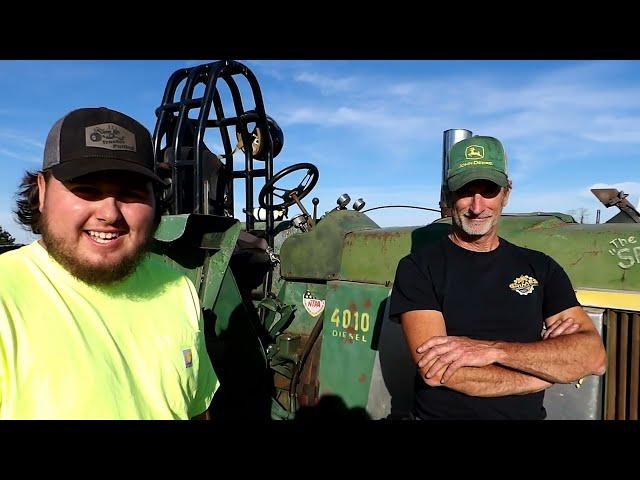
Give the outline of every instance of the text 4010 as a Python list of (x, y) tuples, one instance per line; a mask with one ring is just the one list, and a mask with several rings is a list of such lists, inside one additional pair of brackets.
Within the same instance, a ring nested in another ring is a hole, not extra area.
[(341, 327), (344, 329), (352, 329), (355, 331), (367, 332), (370, 327), (370, 318), (369, 314), (365, 312), (360, 314), (357, 310), (353, 312), (348, 309), (344, 309), (341, 313), (339, 308), (336, 308), (331, 317), (331, 322), (335, 324), (337, 327)]

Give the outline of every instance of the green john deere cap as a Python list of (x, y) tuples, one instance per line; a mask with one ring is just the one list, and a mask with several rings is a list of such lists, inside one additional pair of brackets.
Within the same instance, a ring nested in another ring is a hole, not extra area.
[(474, 136), (454, 144), (449, 153), (449, 166), (447, 176), (447, 184), (450, 191), (456, 191), (471, 181), (482, 179), (491, 181), (503, 187), (508, 187), (507, 166), (507, 161), (503, 146), (496, 138), (485, 136)]

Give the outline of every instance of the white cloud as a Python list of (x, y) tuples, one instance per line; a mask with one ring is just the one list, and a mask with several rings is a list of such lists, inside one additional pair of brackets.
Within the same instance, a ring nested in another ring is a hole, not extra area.
[[(341, 105), (334, 108), (322, 108), (304, 107), (293, 109), (287, 112), (282, 120), (283, 125), (312, 124), (327, 127), (347, 127), (358, 130), (367, 129), (372, 140), (388, 140), (392, 142), (399, 137), (406, 139), (411, 138), (415, 139), (417, 134), (424, 132), (429, 125), (431, 120), (428, 115), (420, 115), (408, 114), (403, 116), (401, 121), (395, 116), (386, 111), (384, 107), (363, 105), (357, 108)], [(366, 130), (363, 135), (367, 134)]]
[[(567, 66), (558, 61), (557, 67), (547, 65), (539, 74), (516, 81), (499, 75), (479, 74), (472, 79), (462, 74), (443, 75), (430, 80), (399, 81), (381, 75), (366, 82), (355, 76), (345, 77), (345, 84), (359, 87), (350, 91), (345, 88), (339, 95), (315, 100), (305, 97), (284, 105), (282, 119), (287, 125), (310, 124), (332, 127), (368, 128), (371, 141), (387, 152), (397, 150), (402, 143), (412, 139), (437, 139), (447, 128), (468, 128), (476, 134), (494, 135), (504, 140), (515, 167), (521, 160), (516, 152), (538, 146), (537, 166), (554, 165), (569, 158), (578, 159), (580, 155), (613, 143), (640, 144), (640, 113), (640, 87), (611, 84), (611, 74), (630, 68), (630, 64), (622, 62), (594, 62), (574, 63)], [(331, 84), (330, 77), (307, 73), (298, 77), (323, 88)], [(533, 163), (515, 171), (521, 179), (539, 169)]]
[(18, 144), (27, 146), (31, 147), (35, 147), (39, 149), (44, 149), (44, 143), (26, 134), (8, 129), (0, 129), (0, 138), (5, 139)]
[(326, 94), (349, 91), (353, 89), (356, 83), (356, 79), (353, 77), (331, 77), (309, 72), (303, 72), (298, 74), (294, 77), (295, 81), (309, 84), (319, 89), (324, 94)]
[(288, 80), (289, 78), (294, 77), (300, 72), (312, 68), (314, 62), (306, 61), (274, 60), (251, 60), (244, 63), (251, 68), (259, 79), (265, 76), (271, 77), (278, 81)]
[(388, 93), (395, 96), (404, 97), (408, 97), (413, 95), (419, 91), (419, 84), (415, 82), (405, 82), (392, 85), (388, 89)]
[(5, 157), (17, 158), (21, 158), (23, 157), (19, 154), (15, 152), (0, 147), (0, 157), (6, 156)]

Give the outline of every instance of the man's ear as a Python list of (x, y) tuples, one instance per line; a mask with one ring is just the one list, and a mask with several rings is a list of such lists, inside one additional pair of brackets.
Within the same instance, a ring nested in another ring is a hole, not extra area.
[(42, 173), (38, 173), (37, 183), (38, 187), (39, 203), (39, 210), (41, 213), (44, 207), (46, 188), (46, 180), (43, 174)]

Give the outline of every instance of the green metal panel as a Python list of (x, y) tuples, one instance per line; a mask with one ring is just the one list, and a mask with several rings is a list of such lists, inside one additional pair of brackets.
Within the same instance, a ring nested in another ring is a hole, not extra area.
[(279, 298), (282, 302), (296, 307), (294, 318), (292, 322), (286, 329), (286, 333), (308, 336), (316, 323), (319, 317), (324, 314), (324, 310), (314, 316), (306, 309), (303, 303), (303, 297), (307, 291), (322, 302), (326, 299), (327, 284), (323, 284), (302, 282), (285, 282), (280, 292)]
[[(219, 292), (223, 278), (227, 269), (231, 255), (234, 250), (240, 230), (240, 226), (237, 222), (230, 225), (220, 238), (215, 241), (219, 241), (218, 248), (220, 249), (210, 256), (205, 266), (203, 273), (203, 287), (201, 296), (201, 300), (203, 308), (212, 308)], [(205, 246), (208, 239), (205, 236), (204, 242)], [(217, 233), (212, 233), (204, 235), (214, 235)]]
[[(218, 296), (212, 310), (205, 309), (205, 321), (209, 322), (208, 327), (211, 334), (210, 353), (212, 358), (225, 355), (233, 354), (233, 358), (244, 363), (266, 366), (266, 358), (258, 337), (256, 329), (252, 322), (251, 317), (244, 304), (232, 273), (228, 268), (224, 274)], [(237, 369), (240, 365), (231, 364), (232, 368)]]
[[(640, 224), (609, 224), (589, 225), (566, 222), (571, 218), (561, 214), (524, 214), (519, 215), (506, 215), (501, 218), (499, 234), (512, 243), (544, 252), (556, 260), (567, 272), (575, 288), (606, 289), (640, 291)], [(450, 218), (421, 227), (388, 228), (354, 232), (345, 236), (340, 279), (388, 285), (392, 283), (398, 261), (413, 249), (437, 240), (447, 233), (450, 223)]]
[(344, 235), (349, 232), (377, 228), (379, 226), (365, 215), (355, 211), (342, 210), (329, 213), (319, 221), (316, 227), (308, 232), (290, 236), (283, 242), (280, 252), (281, 265), (280, 274), (283, 278), (290, 279), (325, 280), (335, 279), (340, 269)]
[(565, 268), (575, 288), (590, 288), (639, 291), (640, 287), (640, 224), (602, 224), (596, 225), (566, 224), (564, 225), (551, 225), (538, 229), (531, 228), (526, 230), (505, 229), (504, 237), (513, 243), (547, 253)]
[(211, 309), (218, 294), (223, 277), (236, 244), (240, 229), (240, 223), (234, 219), (209, 215), (188, 214), (184, 215), (163, 216), (155, 235), (156, 241), (152, 249), (156, 253), (162, 255), (163, 260), (187, 275), (192, 281), (198, 292), (203, 309)]
[(376, 352), (372, 347), (375, 343), (374, 337), (380, 328), (389, 289), (381, 286), (339, 281), (329, 281), (327, 287), (327, 299), (323, 323), (320, 371), (320, 395), (338, 394), (349, 408), (356, 407), (367, 408), (371, 378)]
[(437, 241), (449, 231), (450, 225), (432, 224), (426, 227), (395, 227), (370, 230), (350, 233), (345, 236), (343, 259), (339, 279), (357, 282), (374, 283), (389, 286), (393, 281), (398, 262), (413, 249)]
[(258, 336), (255, 323), (255, 312), (250, 312), (243, 302), (232, 272), (227, 268), (222, 279), (218, 295), (212, 309), (205, 309), (205, 334), (207, 341), (207, 349), (213, 365), (221, 384), (212, 403), (212, 412), (214, 419), (263, 420), (270, 418), (272, 405), (271, 394), (272, 389), (271, 376), (267, 364), (266, 355)]

